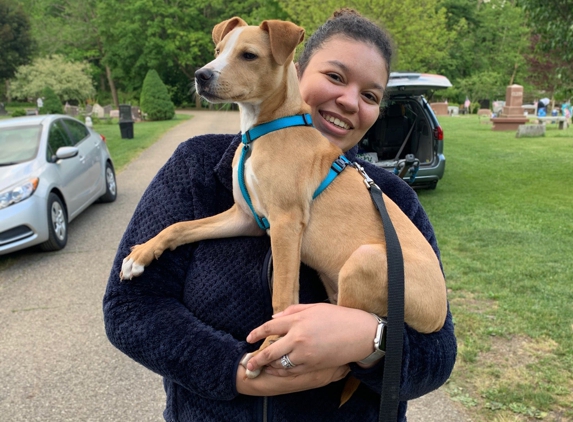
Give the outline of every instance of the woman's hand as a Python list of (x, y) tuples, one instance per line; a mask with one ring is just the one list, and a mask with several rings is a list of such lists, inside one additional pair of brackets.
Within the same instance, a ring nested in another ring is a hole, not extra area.
[(237, 391), (241, 394), (256, 396), (271, 396), (292, 393), (321, 387), (344, 378), (350, 371), (348, 365), (323, 369), (302, 374), (283, 376), (275, 376), (262, 371), (260, 375), (256, 378), (252, 379), (247, 378), (245, 372), (245, 368), (239, 364), (238, 368), (236, 382)]
[[(280, 339), (250, 359), (246, 366), (251, 372), (268, 365), (264, 372), (270, 375), (285, 376), (304, 374), (328, 368), (339, 367), (365, 358), (375, 350), (373, 342), (378, 322), (371, 314), (361, 310), (328, 304), (294, 305), (274, 316), (272, 320), (253, 330), (246, 339), (251, 344), (272, 335), (280, 335)], [(279, 360), (286, 354), (295, 367), (285, 370)]]

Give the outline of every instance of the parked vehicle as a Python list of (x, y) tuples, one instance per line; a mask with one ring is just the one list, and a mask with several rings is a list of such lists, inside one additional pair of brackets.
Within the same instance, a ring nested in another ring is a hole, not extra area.
[(387, 87), (386, 100), (382, 103), (380, 117), (359, 144), (359, 157), (398, 174), (415, 188), (424, 188), (435, 189), (439, 180), (443, 177), (445, 169), (444, 142), (444, 133), (434, 113), (423, 95), (438, 89), (444, 89), (452, 86), (447, 78), (440, 75), (392, 72)]
[(112, 202), (116, 200), (117, 190), (114, 166), (104, 138), (78, 120), (62, 115), (45, 115), (13, 118), (0, 121), (0, 255), (37, 245), (44, 251), (62, 250), (66, 245), (68, 237), (68, 223), (95, 201)]

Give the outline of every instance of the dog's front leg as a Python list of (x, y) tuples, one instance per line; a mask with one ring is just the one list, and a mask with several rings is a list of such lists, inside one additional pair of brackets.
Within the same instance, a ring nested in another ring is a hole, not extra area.
[[(275, 219), (269, 218), (270, 228), (271, 245), (273, 256), (273, 292), (272, 296), (273, 314), (284, 311), (288, 306), (299, 303), (299, 278), (301, 249), (303, 233), (308, 220), (304, 218), (304, 213), (293, 213), (279, 212), (279, 217)], [(261, 346), (257, 351), (245, 355), (241, 363), (245, 367), (252, 356), (259, 353), (265, 353), (264, 349), (278, 339), (280, 335), (272, 335), (267, 337)], [(255, 371), (246, 370), (246, 377), (255, 378), (260, 374), (260, 369)]]
[(144, 271), (144, 267), (148, 265), (155, 259), (159, 258), (166, 249), (173, 250), (181, 245), (196, 242), (201, 240), (242, 236), (259, 236), (266, 233), (257, 226), (251, 215), (247, 215), (242, 209), (235, 204), (229, 210), (214, 216), (201, 219), (176, 223), (166, 228), (153, 238), (143, 244), (134, 246), (131, 252), (123, 261), (120, 278), (126, 280), (140, 275)]

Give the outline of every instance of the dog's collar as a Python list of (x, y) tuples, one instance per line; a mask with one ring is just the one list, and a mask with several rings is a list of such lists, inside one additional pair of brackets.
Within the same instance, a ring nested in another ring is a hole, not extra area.
[(305, 114), (297, 115), (283, 117), (254, 127), (242, 134), (242, 142), (245, 146), (262, 136), (274, 131), (295, 126), (313, 126), (312, 119), (309, 113)]
[[(252, 213), (258, 226), (263, 230), (267, 230), (271, 227), (268, 221), (264, 216), (259, 216), (256, 212), (254, 208), (244, 180), (244, 167), (247, 154), (250, 148), (249, 144), (258, 138), (271, 132), (289, 127), (300, 126), (312, 126), (312, 120), (309, 114), (297, 115), (284, 117), (256, 126), (242, 134), (242, 142), (244, 146), (240, 157), (238, 169), (238, 180), (239, 186), (244, 198)], [(340, 155), (333, 163), (327, 176), (313, 194), (313, 199), (323, 192), (338, 175), (343, 171), (345, 167), (351, 163), (344, 155)]]

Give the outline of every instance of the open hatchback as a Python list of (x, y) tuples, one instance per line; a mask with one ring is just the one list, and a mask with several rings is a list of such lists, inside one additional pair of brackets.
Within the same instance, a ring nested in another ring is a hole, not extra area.
[(358, 157), (400, 175), (405, 180), (415, 188), (424, 188), (435, 189), (439, 180), (443, 177), (445, 169), (444, 143), (444, 134), (434, 113), (424, 97), (436, 90), (448, 88), (452, 86), (447, 78), (440, 75), (413, 73), (392, 72), (388, 83), (386, 96), (381, 105), (381, 111), (378, 119), (359, 144)]

